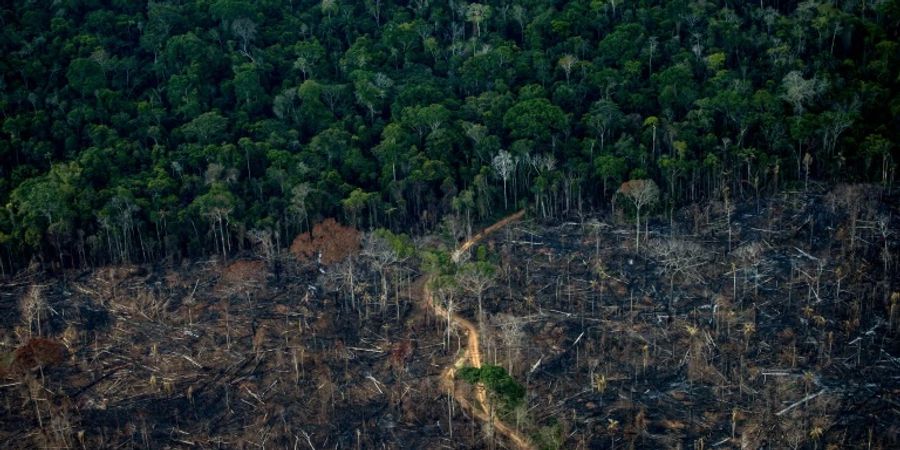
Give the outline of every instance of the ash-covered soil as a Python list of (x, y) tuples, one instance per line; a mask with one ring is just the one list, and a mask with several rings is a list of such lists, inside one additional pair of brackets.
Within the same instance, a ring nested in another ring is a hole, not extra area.
[[(640, 249), (635, 249), (633, 224), (616, 215), (559, 222), (555, 224), (520, 223), (488, 239), (485, 252), (499, 269), (493, 287), (484, 294), (482, 328), (486, 359), (506, 367), (527, 386), (527, 424), (539, 444), (571, 448), (896, 448), (900, 443), (900, 306), (898, 258), (898, 199), (873, 186), (843, 185), (830, 189), (789, 192), (726, 212), (724, 203), (693, 207), (654, 217)], [(478, 317), (478, 306), (470, 300), (463, 304), (463, 315)]]
[[(44, 275), (22, 276), (3, 285), (2, 350), (12, 360), (16, 347), (39, 335), (65, 345), (66, 357), (40, 368), (9, 369), (0, 391), (0, 447), (11, 448), (467, 448), (483, 445), (475, 424), (450, 405), (437, 380), (456, 349), (445, 349), (442, 338), (443, 328), (414, 302), (421, 286), (413, 283), (419, 275), (401, 263), (389, 271), (391, 292), (382, 298), (378, 276), (362, 256), (353, 261), (327, 266), (297, 263), (290, 258), (271, 264), (261, 260), (197, 263), (175, 269), (154, 269), (126, 266), (99, 269), (55, 279)], [(447, 414), (453, 412), (453, 439)], [(351, 296), (350, 266), (355, 278)]]
[[(492, 410), (542, 448), (896, 448), (900, 443), (900, 315), (898, 198), (872, 186), (843, 186), (786, 192), (762, 201), (733, 206), (719, 201), (673, 211), (654, 210), (637, 249), (633, 222), (626, 211), (543, 223), (527, 220), (510, 225), (481, 242), (459, 267), (448, 263), (453, 242), (445, 242), (443, 252), (400, 257), (369, 236), (353, 257), (328, 266), (284, 256), (200, 262), (165, 268), (122, 266), (57, 275), (23, 273), (0, 287), (0, 448), (508, 448), (489, 427), (467, 416), (440, 386), (439, 375), (459, 354), (467, 339), (440, 318), (431, 317), (420, 303), (424, 266), (443, 264), (439, 299), (480, 327), (482, 358), (505, 369), (526, 388), (525, 402), (507, 407), (499, 402)], [(416, 245), (420, 251), (442, 246), (433, 240)], [(460, 380), (456, 396), (472, 392)]]

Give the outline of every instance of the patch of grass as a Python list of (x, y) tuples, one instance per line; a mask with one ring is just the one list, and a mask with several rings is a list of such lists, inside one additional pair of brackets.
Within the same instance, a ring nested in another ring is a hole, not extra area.
[(473, 367), (464, 367), (460, 369), (458, 373), (460, 378), (472, 384), (483, 384), (491, 395), (495, 398), (499, 400), (506, 411), (511, 411), (517, 406), (521, 404), (525, 396), (525, 388), (507, 373), (503, 367), (494, 365), (486, 364), (479, 368)]

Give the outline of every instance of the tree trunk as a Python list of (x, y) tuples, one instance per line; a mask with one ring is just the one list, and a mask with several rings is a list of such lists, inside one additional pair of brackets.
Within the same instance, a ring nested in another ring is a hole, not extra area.
[(640, 246), (639, 242), (640, 232), (640, 206), (636, 206), (636, 230), (635, 247), (636, 251), (638, 251)]
[(508, 210), (507, 197), (507, 180), (504, 176), (503, 181), (504, 201), (504, 210)]

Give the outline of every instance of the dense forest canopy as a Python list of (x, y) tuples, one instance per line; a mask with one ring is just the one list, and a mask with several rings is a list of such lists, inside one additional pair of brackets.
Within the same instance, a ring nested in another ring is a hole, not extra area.
[(358, 228), (430, 229), (447, 217), (467, 223), (527, 204), (545, 218), (606, 206), (622, 181), (653, 178), (661, 189), (661, 208), (725, 196), (753, 198), (792, 182), (848, 180), (890, 184), (894, 179), (900, 129), (900, 0), (739, 1), (522, 0), (517, 2), (220, 0), (138, 2), (122, 0), (14, 1), (0, 7), (0, 256), (5, 273), (33, 260), (68, 266), (181, 258), (235, 252), (261, 239), (283, 246), (322, 217), (335, 216)]

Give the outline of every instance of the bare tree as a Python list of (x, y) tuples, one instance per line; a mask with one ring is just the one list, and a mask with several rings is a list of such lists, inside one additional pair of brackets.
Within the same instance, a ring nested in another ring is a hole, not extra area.
[(23, 324), (27, 327), (28, 337), (31, 337), (33, 330), (37, 336), (41, 336), (41, 316), (44, 310), (48, 308), (43, 295), (43, 286), (37, 285), (32, 285), (26, 295), (21, 298), (19, 305)]
[(703, 281), (699, 269), (708, 261), (708, 255), (698, 243), (675, 238), (659, 239), (651, 241), (648, 250), (659, 262), (663, 272), (670, 277), (670, 293), (674, 287), (674, 280), (679, 277), (699, 282)]
[(621, 195), (627, 198), (633, 205), (636, 209), (636, 230), (635, 249), (639, 251), (640, 245), (640, 220), (641, 210), (646, 206), (652, 205), (658, 201), (660, 192), (658, 187), (654, 181), (649, 179), (639, 179), (624, 182), (617, 191), (617, 195)]
[(449, 276), (434, 279), (434, 286), (433, 290), (435, 298), (445, 311), (447, 320), (446, 325), (446, 335), (445, 348), (449, 349), (452, 325), (452, 315), (456, 307), (455, 303), (455, 298), (458, 288), (456, 280)]
[(731, 201), (730, 193), (731, 193), (729, 186), (723, 186), (722, 189), (723, 202), (724, 206), (723, 206), (727, 231), (728, 239), (727, 243), (728, 245), (728, 251), (731, 251), (732, 247), (732, 225), (731, 216), (735, 209), (735, 205)]
[(782, 80), (782, 86), (784, 90), (782, 98), (793, 106), (795, 114), (799, 116), (804, 112), (805, 104), (824, 91), (827, 87), (827, 82), (815, 78), (809, 79), (804, 79), (800, 71), (795, 70), (788, 73)]
[(864, 184), (839, 184), (825, 197), (830, 205), (833, 212), (837, 212), (841, 210), (846, 213), (849, 221), (849, 247), (851, 251), (855, 248), (857, 244), (858, 224), (861, 218), (874, 209), (874, 203), (873, 199), (877, 197), (877, 189)]
[(752, 280), (752, 286), (755, 297), (758, 293), (758, 290), (761, 284), (761, 280), (766, 276), (765, 271), (763, 255), (765, 251), (765, 247), (761, 242), (755, 241), (741, 246), (735, 249), (732, 253), (736, 260), (732, 264), (732, 274), (734, 278), (733, 285), (733, 293), (734, 299), (738, 301), (739, 307), (742, 307), (742, 296), (739, 296), (737, 290), (737, 274), (739, 270), (744, 274), (745, 285), (748, 279)]
[(260, 256), (269, 264), (273, 264), (278, 253), (278, 247), (275, 242), (277, 238), (276, 234), (269, 229), (253, 229), (248, 232), (248, 238)]
[(519, 359), (519, 355), (522, 344), (525, 337), (522, 320), (518, 317), (508, 314), (502, 313), (494, 317), (500, 332), (500, 338), (507, 351), (507, 361), (508, 371), (511, 375), (516, 363)]
[(496, 269), (487, 263), (479, 262), (467, 264), (461, 272), (461, 281), (463, 286), (466, 291), (476, 296), (478, 304), (478, 320), (481, 322), (483, 315), (482, 301), (484, 292), (494, 285), (496, 274)]
[(381, 293), (380, 302), (382, 309), (387, 305), (387, 301), (389, 289), (388, 282), (388, 273), (391, 267), (403, 260), (384, 235), (376, 232), (368, 234), (364, 240), (362, 254), (370, 259), (371, 263), (375, 267), (379, 274), (381, 282)]
[(515, 168), (515, 162), (510, 153), (504, 150), (500, 150), (497, 155), (493, 159), (492, 164), (494, 169), (503, 181), (504, 197), (504, 209), (508, 209), (507, 196), (507, 182)]
[(888, 285), (887, 281), (890, 273), (891, 273), (890, 268), (892, 259), (890, 251), (890, 247), (891, 237), (894, 233), (890, 225), (890, 217), (886, 216), (879, 216), (877, 220), (877, 228), (883, 243), (882, 254), (881, 256), (883, 264), (883, 273), (885, 277), (885, 285)]
[(235, 35), (239, 37), (241, 41), (241, 48), (240, 53), (252, 61), (256, 62), (249, 51), (249, 44), (255, 39), (257, 31), (257, 25), (252, 20), (245, 18), (240, 18), (233, 21), (231, 25), (231, 29)]

